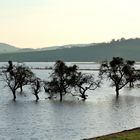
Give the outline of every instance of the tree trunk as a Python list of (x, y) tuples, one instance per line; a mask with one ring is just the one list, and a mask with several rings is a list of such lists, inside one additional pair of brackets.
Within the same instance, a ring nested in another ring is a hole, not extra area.
[(39, 98), (38, 94), (35, 94), (36, 98), (36, 103), (39, 99)]
[(60, 92), (60, 102), (62, 102), (63, 96), (62, 92)]
[(82, 94), (81, 97), (84, 102), (87, 98), (85, 94), (86, 91), (84, 91), (80, 94)]
[(129, 88), (133, 88), (134, 86), (133, 82), (130, 81), (129, 84)]
[(12, 91), (13, 95), (13, 101), (16, 101), (16, 90), (14, 90)]
[(65, 87), (64, 90), (65, 95), (67, 92)]
[(120, 88), (116, 87), (116, 96), (118, 99), (119, 95), (119, 89)]
[(20, 93), (24, 92), (23, 91), (23, 89), (21, 85), (20, 87)]

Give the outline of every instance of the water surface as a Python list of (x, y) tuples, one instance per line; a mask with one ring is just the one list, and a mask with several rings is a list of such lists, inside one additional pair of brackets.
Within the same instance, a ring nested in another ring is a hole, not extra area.
[[(18, 92), (17, 97), (17, 101), (15, 102), (12, 101), (12, 94), (7, 88), (3, 88), (4, 83), (2, 81), (0, 84), (1, 91), (0, 92), (1, 96), (0, 101), (0, 139), (7, 140), (57, 140), (79, 140), (85, 138), (94, 137), (110, 133), (115, 132), (121, 131), (125, 129), (129, 129), (140, 126), (140, 89), (136, 88), (131, 90), (128, 88), (121, 90), (120, 94), (120, 98), (116, 101), (115, 93), (113, 88), (109, 87), (110, 83), (106, 79), (102, 87), (94, 91), (90, 91), (88, 100), (84, 102), (75, 97), (68, 99), (66, 97), (62, 103), (56, 100), (52, 101), (44, 99), (48, 96), (42, 91), (40, 94), (40, 101), (36, 104), (35, 99), (28, 87), (24, 88), (24, 94), (21, 96)], [(33, 70), (40, 78), (44, 79), (48, 79), (49, 75), (52, 72), (49, 70)], [(87, 67), (89, 68), (98, 67), (98, 65), (94, 64), (77, 64), (81, 67)], [(43, 63), (39, 66), (39, 63), (27, 63), (31, 66), (45, 67), (48, 63)], [(88, 73), (92, 73), (94, 72), (88, 71), (83, 71)], [(97, 71), (93, 73), (97, 76)], [(53, 64), (49, 63), (51, 65)]]

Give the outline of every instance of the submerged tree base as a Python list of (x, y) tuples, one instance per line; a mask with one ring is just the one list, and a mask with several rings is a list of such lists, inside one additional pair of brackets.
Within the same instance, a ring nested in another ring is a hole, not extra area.
[(112, 134), (111, 134), (104, 136), (94, 138), (88, 139), (83, 139), (86, 140), (140, 140), (140, 128), (133, 128), (135, 129), (127, 130), (120, 132)]

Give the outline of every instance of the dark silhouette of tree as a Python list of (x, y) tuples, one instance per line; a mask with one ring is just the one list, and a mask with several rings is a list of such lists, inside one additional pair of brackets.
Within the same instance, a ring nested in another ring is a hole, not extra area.
[(123, 58), (117, 57), (113, 57), (113, 58), (109, 63), (106, 61), (105, 61), (101, 64), (100, 71), (100, 76), (103, 76), (101, 75), (106, 74), (109, 79), (112, 80), (112, 86), (115, 86), (116, 96), (117, 98), (119, 95), (119, 90), (123, 88), (125, 86), (130, 82), (131, 82), (131, 84), (134, 79), (133, 75), (134, 69), (133, 64), (134, 66), (134, 61), (124, 61)]
[(9, 66), (8, 64), (6, 72), (9, 72), (10, 75), (14, 74), (13, 73), (12, 69), (13, 71), (13, 63), (10, 59), (8, 62)]
[(62, 96), (66, 94), (62, 93), (62, 90), (59, 84), (58, 79), (54, 78), (52, 78), (51, 81), (47, 82), (44, 82), (44, 88), (45, 92), (49, 94), (49, 97), (47, 98), (51, 99), (56, 98), (58, 93), (60, 94), (60, 101), (62, 101)]
[[(92, 75), (88, 74), (83, 74), (80, 72), (78, 72), (78, 67), (76, 65), (70, 66), (66, 66), (66, 64), (62, 61), (57, 61), (54, 68), (54, 71), (51, 76), (51, 81), (47, 82), (44, 83), (44, 88), (46, 93), (47, 92), (49, 95), (49, 99), (52, 99), (53, 97), (57, 97), (58, 92), (59, 93), (60, 99), (61, 102), (62, 100), (64, 95), (66, 95), (68, 93), (72, 94), (74, 96), (79, 96), (84, 100), (86, 100), (88, 95), (86, 95), (86, 91), (90, 90), (94, 90), (98, 87), (99, 87), (100, 82), (99, 81), (95, 81)], [(72, 91), (77, 91), (74, 93), (72, 93)]]
[(134, 87), (134, 83), (137, 79), (138, 73), (135, 69), (135, 66), (134, 68), (135, 61), (132, 61), (128, 60), (127, 62), (126, 60), (126, 65), (124, 67), (124, 71), (127, 81), (129, 81), (129, 87), (132, 88)]
[(16, 98), (16, 93), (17, 89), (22, 88), (22, 86), (27, 85), (30, 80), (30, 78), (34, 75), (32, 71), (27, 67), (22, 65), (23, 66), (18, 65), (16, 66), (15, 66), (9, 71), (11, 71), (10, 73), (6, 71), (3, 70), (2, 73), (2, 78), (5, 83), (6, 81), (6, 86), (9, 87), (10, 91), (11, 90), (13, 94), (13, 99), (15, 102)]
[(13, 95), (13, 99), (15, 102), (16, 98), (16, 91), (19, 87), (18, 81), (17, 81), (16, 77), (16, 73), (12, 72), (15, 74), (11, 77), (11, 75), (5, 71), (3, 71), (2, 74), (3, 81), (7, 83), (6, 84), (5, 86), (10, 87), (8, 88), (12, 91)]
[(60, 100), (62, 103), (63, 96), (68, 93), (70, 92), (70, 82), (69, 82), (71, 79), (72, 75), (77, 72), (77, 67), (76, 65), (70, 66), (66, 66), (66, 64), (62, 61), (58, 60), (54, 66), (54, 70), (50, 77), (51, 77), (51, 81), (47, 82), (45, 82), (44, 88), (47, 93), (49, 93), (50, 97), (48, 98), (52, 98), (55, 94), (56, 96), (58, 92), (60, 96)]
[(121, 42), (126, 40), (123, 36), (120, 40)]
[(32, 72), (30, 68), (24, 65), (20, 65), (16, 67), (16, 68), (18, 72), (18, 76), (17, 74), (18, 77), (17, 77), (19, 84), (19, 86), (22, 94), (23, 91), (23, 86), (30, 84), (30, 82), (32, 78), (33, 76), (34, 78), (34, 73)]
[(11, 60), (8, 61), (9, 66), (7, 68), (7, 72), (10, 72), (13, 68), (13, 64)]
[(139, 88), (140, 88), (140, 83), (139, 85), (140, 77), (140, 70), (136, 70), (136, 76), (135, 74), (136, 80), (137, 81), (139, 82), (135, 85)]
[(77, 72), (77, 74), (73, 76), (72, 80), (71, 81), (71, 86), (75, 88), (76, 91), (79, 91), (80, 95), (77, 96), (79, 96), (84, 100), (86, 100), (88, 96), (86, 93), (86, 91), (90, 90), (94, 90), (98, 87), (100, 86), (100, 80), (96, 80), (96, 82), (93, 76), (89, 74), (82, 74), (81, 72)]
[(110, 43), (112, 43), (116, 42), (115, 38), (114, 40), (113, 38)]
[(33, 92), (33, 94), (34, 94), (36, 98), (36, 103), (39, 99), (38, 93), (41, 91), (41, 80), (39, 78), (35, 77), (31, 80), (31, 84), (30, 82), (31, 86), (31, 88)]

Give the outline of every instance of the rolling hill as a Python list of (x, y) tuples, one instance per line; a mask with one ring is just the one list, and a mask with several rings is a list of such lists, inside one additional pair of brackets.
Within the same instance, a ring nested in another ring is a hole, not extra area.
[(114, 41), (108, 43), (88, 44), (84, 46), (80, 47), (80, 45), (76, 45), (73, 47), (62, 47), (50, 50), (40, 50), (25, 52), (17, 52), (2, 54), (0, 54), (0, 61), (6, 61), (10, 60), (14, 61), (27, 62), (31, 61), (32, 62), (37, 62), (54, 61), (58, 60), (69, 61), (93, 61), (101, 61), (106, 59), (110, 59), (115, 56), (124, 57), (122, 58), (129, 59), (139, 61), (140, 61), (140, 39), (138, 38), (134, 39), (130, 39), (124, 40), (126, 39)]
[(0, 43), (0, 53), (5, 53), (14, 52), (18, 50), (18, 48), (14, 46), (4, 43)]

